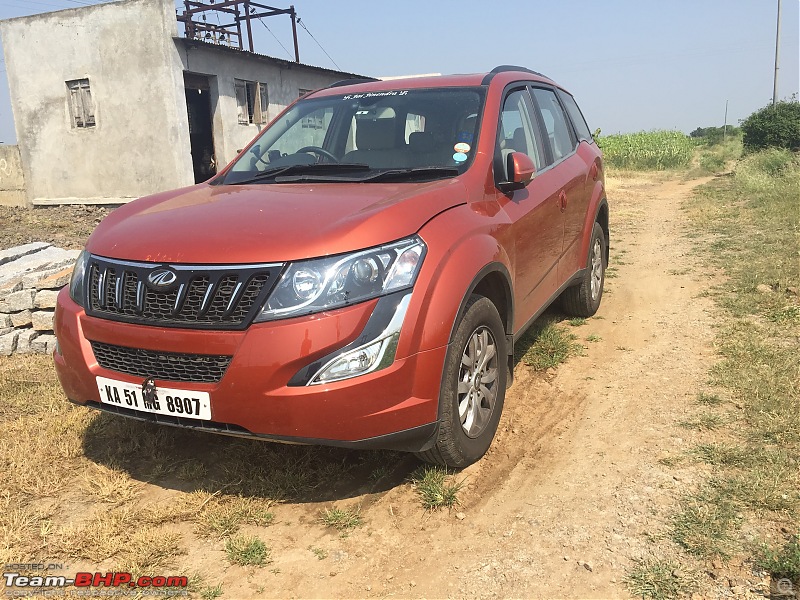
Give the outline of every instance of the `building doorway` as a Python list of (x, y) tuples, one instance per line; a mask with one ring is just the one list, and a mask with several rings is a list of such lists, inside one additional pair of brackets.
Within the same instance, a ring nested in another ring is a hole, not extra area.
[(185, 90), (188, 118), (191, 151), (195, 184), (207, 180), (216, 174), (217, 170), (213, 139), (213, 115), (209, 77), (190, 73), (184, 73)]

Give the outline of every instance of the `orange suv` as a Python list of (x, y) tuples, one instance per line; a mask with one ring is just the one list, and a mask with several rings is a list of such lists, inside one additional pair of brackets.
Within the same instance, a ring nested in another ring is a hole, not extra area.
[(199, 185), (142, 198), (115, 210), (95, 229), (77, 263), (70, 285), (59, 294), (55, 328), (59, 343), (53, 358), (62, 385), (70, 401), (127, 417), (212, 432), (286, 442), (411, 451), (430, 462), (461, 468), (481, 458), (493, 440), (512, 373), (514, 340), (557, 298), (570, 315), (592, 316), (600, 304), (608, 255), (608, 217), (602, 156), (573, 97), (549, 78), (524, 68), (504, 66), (483, 74), (389, 80), (348, 80), (310, 94), (292, 104), (215, 178)]

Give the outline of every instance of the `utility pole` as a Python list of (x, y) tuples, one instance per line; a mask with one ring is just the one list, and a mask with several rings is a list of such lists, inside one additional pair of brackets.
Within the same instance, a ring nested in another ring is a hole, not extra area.
[(778, 80), (779, 58), (781, 19), (781, 0), (778, 0), (777, 21), (775, 56), (774, 78), (773, 95), (773, 106), (777, 103), (778, 93)]
[(727, 141), (726, 140), (727, 122), (728, 104), (728, 100), (726, 100), (725, 109), (724, 125), (723, 132), (723, 142)]

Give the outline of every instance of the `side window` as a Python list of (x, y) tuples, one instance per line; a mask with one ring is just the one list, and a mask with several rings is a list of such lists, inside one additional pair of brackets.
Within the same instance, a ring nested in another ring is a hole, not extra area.
[(590, 144), (593, 140), (590, 130), (574, 98), (569, 94), (559, 90), (559, 96), (573, 124), (579, 140), (587, 140)]
[(529, 156), (538, 170), (544, 167), (539, 144), (535, 132), (534, 125), (535, 121), (531, 117), (527, 89), (513, 91), (505, 100), (501, 114), (498, 136), (498, 148), (500, 157), (504, 159), (506, 154), (513, 151), (522, 152)]
[(264, 83), (234, 79), (235, 94), (237, 102), (238, 120), (239, 124), (245, 125), (254, 124), (263, 124), (267, 123), (268, 111), (268, 98), (267, 85)]
[(575, 143), (570, 132), (566, 116), (563, 111), (554, 92), (549, 90), (534, 88), (533, 91), (548, 137), (549, 144), (552, 151), (553, 158), (556, 162), (573, 151), (575, 147)]

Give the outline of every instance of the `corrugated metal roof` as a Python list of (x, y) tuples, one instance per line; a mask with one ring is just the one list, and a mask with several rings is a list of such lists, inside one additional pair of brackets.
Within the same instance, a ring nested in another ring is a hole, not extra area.
[(223, 53), (233, 54), (240, 57), (269, 62), (286, 69), (299, 68), (307, 69), (319, 72), (340, 75), (344, 79), (354, 77), (359, 78), (368, 77), (364, 75), (330, 69), (302, 63), (298, 63), (291, 60), (283, 59), (236, 48), (211, 43), (196, 39), (192, 39), (181, 37), (172, 37), (176, 42), (182, 44), (187, 47), (197, 47)]

